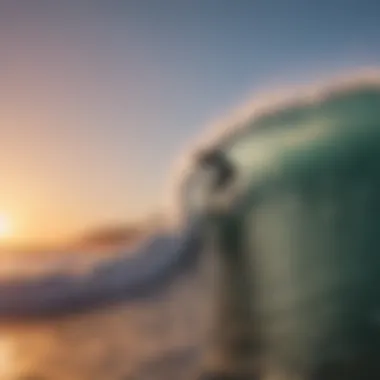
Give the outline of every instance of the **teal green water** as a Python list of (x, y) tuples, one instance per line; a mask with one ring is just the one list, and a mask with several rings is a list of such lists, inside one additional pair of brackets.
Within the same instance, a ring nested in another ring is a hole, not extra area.
[[(318, 373), (325, 373), (324, 379), (341, 379), (340, 374), (345, 374), (345, 379), (357, 378), (359, 372), (371, 379), (380, 378), (380, 366), (376, 363), (380, 355), (380, 88), (365, 86), (355, 90), (337, 93), (318, 103), (298, 105), (264, 116), (252, 122), (224, 146), (226, 154), (236, 167), (241, 187), (236, 196), (239, 206), (238, 225), (243, 229), (245, 242), (244, 254), (250, 257), (244, 273), (251, 281), (250, 303), (252, 310), (252, 323), (256, 325), (257, 338), (265, 368), (264, 373), (281, 373), (279, 379), (318, 378)], [(355, 371), (347, 370), (356, 367)]]

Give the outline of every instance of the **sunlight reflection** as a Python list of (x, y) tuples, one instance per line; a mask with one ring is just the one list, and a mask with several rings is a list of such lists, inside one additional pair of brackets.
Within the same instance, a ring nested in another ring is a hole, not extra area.
[(0, 335), (0, 379), (9, 379), (11, 375), (13, 375), (15, 367), (14, 364), (15, 363), (16, 349), (14, 340), (10, 337), (5, 335)]
[(0, 213), (0, 239), (8, 239), (13, 233), (13, 228), (12, 223), (8, 216), (2, 213)]

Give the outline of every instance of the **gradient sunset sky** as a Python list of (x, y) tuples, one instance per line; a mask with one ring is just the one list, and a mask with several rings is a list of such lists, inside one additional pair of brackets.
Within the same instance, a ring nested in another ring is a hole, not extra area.
[(201, 133), (205, 124), (223, 114), (260, 89), (277, 84), (313, 81), (320, 76), (345, 70), (378, 65), (380, 61), (380, 5), (379, 1), (321, 0), (316, 1), (296, 0), (164, 0), (14, 1), (0, 3), (0, 215), (7, 215), (13, 222), (19, 239), (32, 240), (60, 237), (87, 226), (111, 222), (126, 221), (143, 217), (159, 206), (172, 163), (189, 141)]

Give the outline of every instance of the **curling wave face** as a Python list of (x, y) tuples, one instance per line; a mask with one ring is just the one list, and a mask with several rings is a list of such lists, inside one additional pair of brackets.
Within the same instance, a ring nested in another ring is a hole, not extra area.
[[(313, 100), (299, 101), (273, 112), (265, 113), (245, 124), (242, 129), (218, 145), (237, 171), (236, 183), (228, 197), (228, 215), (232, 215), (237, 227), (243, 232), (244, 246), (241, 252), (247, 263), (241, 271), (241, 278), (251, 278), (245, 300), (252, 307), (251, 324), (257, 326), (257, 339), (264, 378), (293, 379), (359, 379), (364, 372), (372, 379), (378, 378), (380, 371), (377, 358), (380, 352), (379, 328), (377, 315), (380, 308), (380, 261), (378, 255), (380, 246), (380, 87), (375, 83), (366, 83), (349, 88), (335, 90)], [(238, 256), (239, 251), (233, 251), (233, 255)]]

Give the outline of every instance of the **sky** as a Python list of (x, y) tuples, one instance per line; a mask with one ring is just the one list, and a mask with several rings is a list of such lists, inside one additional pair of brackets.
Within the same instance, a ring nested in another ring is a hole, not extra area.
[(303, 0), (106, 0), (28, 1), (14, 0), (0, 2), (0, 216), (11, 218), (18, 238), (30, 241), (57, 239), (88, 227), (143, 218), (161, 207), (163, 195), (173, 164), (190, 141), (199, 135), (210, 121), (218, 118), (253, 94), (268, 86), (313, 81), (321, 76), (359, 68), (377, 66), (380, 62), (380, 3), (376, 0), (319, 0), (314, 2)]

